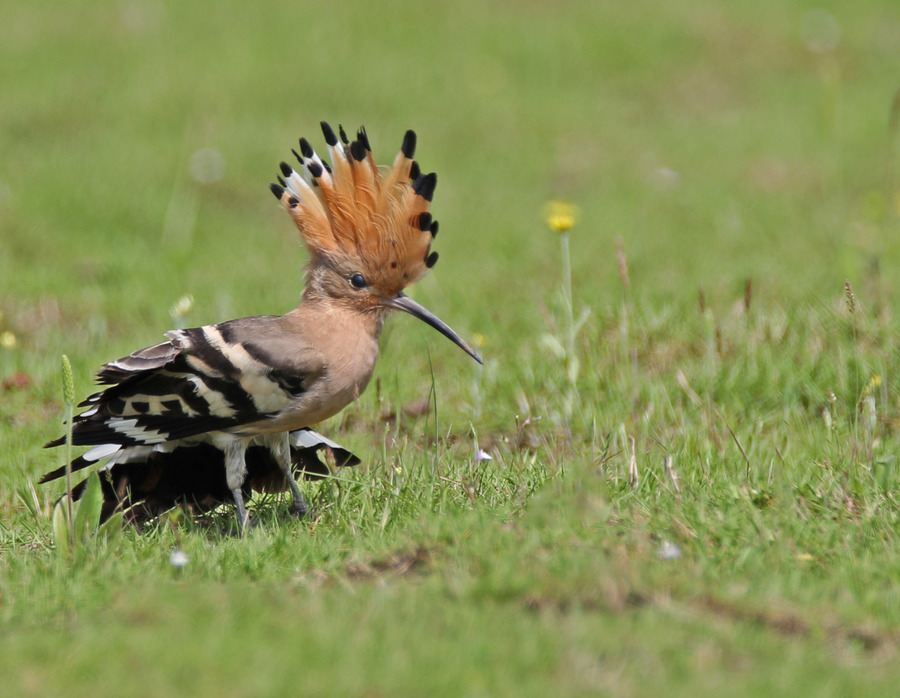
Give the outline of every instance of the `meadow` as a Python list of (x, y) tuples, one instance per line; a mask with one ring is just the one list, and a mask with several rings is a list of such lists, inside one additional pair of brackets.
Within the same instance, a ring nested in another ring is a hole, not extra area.
[[(893, 695), (900, 675), (900, 462), (900, 361), (896, 350), (899, 256), (900, 15), (890, 0), (695, 3), (629, 2), (288, 3), (42, 0), (5, 5), (0, 30), (0, 670), (5, 695), (579, 696)], [(245, 539), (234, 536), (231, 508), (194, 520), (174, 513), (150, 525), (92, 534), (70, 555), (58, 549), (51, 514), (62, 485), (36, 485), (63, 457), (41, 447), (62, 430), (61, 356), (71, 359), (78, 399), (88, 395), (100, 364), (158, 341), (169, 328), (290, 310), (300, 297), (305, 254), (295, 230), (267, 188), (301, 135), (320, 147), (322, 120), (367, 128), (377, 160), (390, 163), (408, 127), (419, 133), (418, 161), (440, 178), (431, 211), (440, 222), (439, 265), (410, 293), (479, 347), (486, 364), (479, 366), (434, 331), (406, 316), (389, 319), (375, 380), (359, 401), (320, 428), (364, 460), (331, 480), (302, 486), (320, 517), (307, 523), (288, 517), (285, 498), (261, 497), (250, 504), (257, 524)], [(548, 202), (573, 205), (574, 226), (562, 236), (548, 220)]]

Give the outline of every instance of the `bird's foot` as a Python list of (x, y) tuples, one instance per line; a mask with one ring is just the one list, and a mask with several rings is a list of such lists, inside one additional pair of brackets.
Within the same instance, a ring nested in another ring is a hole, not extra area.
[(301, 498), (293, 501), (288, 510), (290, 514), (299, 518), (309, 518), (311, 520), (315, 518), (314, 513), (309, 508), (306, 502)]
[(244, 504), (243, 497), (240, 488), (234, 488), (232, 492), (237, 511), (237, 518), (240, 536), (242, 539), (252, 525), (249, 514)]

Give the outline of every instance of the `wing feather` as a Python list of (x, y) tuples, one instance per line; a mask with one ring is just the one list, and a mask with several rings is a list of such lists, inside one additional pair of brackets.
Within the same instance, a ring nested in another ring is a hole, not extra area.
[[(307, 389), (307, 380), (318, 376), (324, 363), (313, 351), (304, 352), (296, 336), (285, 334), (278, 316), (259, 316), (220, 324), (170, 332), (168, 341), (141, 350), (105, 365), (98, 374), (98, 382), (109, 387), (88, 397), (82, 405), (88, 408), (74, 418), (73, 425), (73, 445), (119, 444), (124, 445), (155, 444), (198, 436), (213, 431), (221, 431), (275, 417)], [(58, 446), (65, 441), (61, 436), (46, 446)]]

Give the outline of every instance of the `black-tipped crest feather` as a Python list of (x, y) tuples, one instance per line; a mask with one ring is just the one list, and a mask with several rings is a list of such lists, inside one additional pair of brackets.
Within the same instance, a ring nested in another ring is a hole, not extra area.
[(366, 151), (371, 151), (369, 140), (365, 128), (361, 126), (358, 131), (357, 138), (361, 144), (362, 144)]
[(330, 146), (336, 146), (338, 141), (337, 137), (330, 125), (325, 121), (321, 121), (321, 126), (326, 143)]
[(426, 201), (431, 202), (433, 197), (434, 191), (436, 187), (437, 177), (436, 173), (432, 172), (427, 175), (422, 176), (417, 179), (414, 184), (414, 190), (418, 195), (423, 197)]
[[(332, 264), (338, 263), (360, 270), (371, 285), (387, 298), (418, 280), (437, 258), (428, 250), (437, 228), (429, 209), (437, 181), (436, 173), (423, 174), (417, 162), (411, 158), (417, 147), (417, 136), (411, 129), (405, 133), (401, 149), (390, 168), (380, 171), (373, 156), (367, 130), (359, 128), (357, 138), (345, 147), (337, 143), (335, 131), (324, 121), (322, 127), (332, 163), (329, 176), (324, 175), (324, 164), (306, 138), (299, 138), (302, 168), (285, 175), (289, 192), (297, 195), (298, 205), (290, 209), (290, 202), (283, 199), (310, 250), (317, 255), (326, 254)], [(312, 186), (315, 195), (297, 194), (295, 187)], [(339, 126), (340, 140), (346, 139), (346, 132)]]
[(401, 150), (404, 156), (409, 159), (413, 159), (415, 154), (417, 139), (416, 133), (412, 130), (408, 130), (405, 135), (402, 143)]
[(361, 162), (365, 159), (367, 154), (366, 149), (363, 143), (358, 140), (352, 142), (350, 146), (350, 150), (351, 154), (356, 161)]

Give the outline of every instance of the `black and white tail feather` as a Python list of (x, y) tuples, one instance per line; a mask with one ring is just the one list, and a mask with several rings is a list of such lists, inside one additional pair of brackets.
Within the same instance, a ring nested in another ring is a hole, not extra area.
[[(121, 510), (129, 522), (141, 523), (152, 519), (176, 507), (181, 507), (194, 514), (202, 514), (233, 501), (225, 476), (225, 451), (210, 442), (183, 440), (146, 446), (125, 446), (110, 444), (96, 446), (72, 462), (73, 471), (104, 463), (98, 468), (103, 496), (100, 523)], [(360, 461), (354, 454), (312, 429), (306, 428), (290, 432), (290, 451), (293, 475), (312, 480), (328, 477), (330, 468), (319, 456), (323, 452), (330, 454), (332, 462), (340, 466), (356, 466)], [(289, 484), (270, 450), (263, 445), (252, 444), (245, 453), (247, 474), (242, 486), (242, 494), (248, 498), (254, 493), (277, 493), (289, 490)], [(65, 466), (46, 474), (41, 480), (42, 484), (65, 476)], [(87, 480), (83, 480), (73, 488), (73, 496), (77, 501), (83, 493)]]

